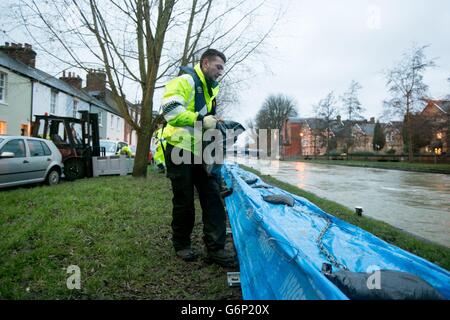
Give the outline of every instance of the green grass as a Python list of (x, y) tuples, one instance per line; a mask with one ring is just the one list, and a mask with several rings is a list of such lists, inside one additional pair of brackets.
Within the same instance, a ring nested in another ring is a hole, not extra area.
[[(226, 279), (227, 269), (204, 263), (202, 258), (198, 262), (186, 263), (176, 258), (171, 243), (171, 202), (172, 194), (169, 180), (164, 175), (151, 171), (147, 179), (136, 179), (129, 176), (104, 177), (67, 182), (52, 187), (40, 186), (5, 190), (0, 192), (0, 299), (241, 299), (240, 289), (227, 287)], [(69, 276), (66, 272), (69, 265), (78, 265), (81, 270), (81, 290), (69, 290), (65, 284)], [(193, 235), (193, 246), (204, 255), (201, 220), (198, 216)]]
[(437, 173), (450, 174), (450, 164), (442, 164), (420, 163), (396, 162), (386, 162), (368, 161), (346, 160), (295, 160), (298, 161), (312, 163), (349, 166), (362, 167), (376, 168), (387, 169), (399, 170), (420, 172)]
[(254, 173), (261, 177), (267, 183), (283, 189), (289, 192), (305, 198), (317, 205), (323, 210), (341, 219), (359, 227), (367, 231), (392, 244), (426, 259), (450, 271), (450, 249), (444, 246), (420, 239), (410, 234), (396, 228), (384, 222), (365, 216), (358, 216), (352, 211), (346, 207), (335, 202), (324, 199), (319, 197), (314, 194), (301, 189), (287, 183), (282, 182), (268, 175), (263, 175), (257, 170), (241, 165), (244, 169)]

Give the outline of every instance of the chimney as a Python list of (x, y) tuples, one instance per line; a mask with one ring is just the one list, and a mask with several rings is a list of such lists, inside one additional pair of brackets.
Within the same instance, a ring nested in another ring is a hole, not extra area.
[(79, 90), (81, 90), (82, 86), (82, 78), (78, 76), (73, 73), (69, 72), (67, 77), (64, 70), (63, 72), (63, 76), (59, 78), (61, 80), (65, 82)]
[(106, 89), (106, 74), (104, 70), (100, 69), (96, 70), (94, 69), (90, 69), (87, 75), (86, 80), (86, 88), (84, 88), (88, 91), (100, 91), (100, 94), (104, 93)]
[(0, 51), (8, 55), (12, 58), (26, 64), (31, 67), (35, 68), (36, 56), (36, 52), (32, 48), (31, 44), (25, 43), (24, 45), (20, 44), (5, 42), (6, 45), (0, 46)]
[(375, 117), (371, 117), (370, 119), (370, 123), (375, 123)]

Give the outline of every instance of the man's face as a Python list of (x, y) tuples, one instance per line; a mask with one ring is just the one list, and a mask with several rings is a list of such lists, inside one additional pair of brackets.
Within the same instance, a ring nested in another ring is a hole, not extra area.
[(205, 76), (209, 79), (213, 81), (217, 81), (218, 78), (223, 75), (225, 64), (223, 60), (220, 57), (216, 56), (209, 59), (211, 60), (209, 60), (206, 58), (204, 59), (202, 67), (202, 70)]

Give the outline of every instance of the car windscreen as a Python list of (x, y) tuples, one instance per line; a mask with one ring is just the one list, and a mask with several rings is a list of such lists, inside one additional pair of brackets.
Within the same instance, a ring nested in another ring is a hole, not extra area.
[(5, 139), (0, 138), (0, 143)]
[(100, 145), (101, 147), (105, 147), (105, 151), (115, 153), (116, 151), (116, 143), (111, 141), (100, 141)]

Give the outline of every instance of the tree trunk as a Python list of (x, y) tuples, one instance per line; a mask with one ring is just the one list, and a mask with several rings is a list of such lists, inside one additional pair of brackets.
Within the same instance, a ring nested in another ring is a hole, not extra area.
[(145, 99), (154, 95), (150, 92), (147, 97), (144, 97), (142, 104), (149, 107), (142, 110), (141, 119), (141, 124), (140, 129), (137, 133), (137, 147), (134, 167), (132, 177), (147, 177), (148, 156), (150, 149), (150, 144), (151, 138), (153, 134), (152, 120), (152, 116), (153, 104), (151, 99)]
[(413, 161), (413, 146), (412, 135), (413, 137), (412, 129), (412, 125), (410, 109), (410, 103), (409, 96), (407, 96), (406, 105), (406, 126), (408, 138), (408, 162), (412, 163)]
[(330, 160), (329, 155), (329, 135), (330, 137), (329, 133), (330, 131), (328, 127), (327, 130), (327, 136), (326, 145), (327, 143), (326, 152), (327, 160)]
[(152, 132), (150, 132), (150, 129), (146, 130), (143, 125), (142, 130), (137, 131), (137, 147), (134, 166), (132, 176), (135, 177), (147, 177), (148, 156), (150, 148), (150, 144), (146, 142), (151, 141)]
[(411, 121), (410, 117), (408, 116), (407, 124), (408, 144), (408, 162), (412, 163), (413, 161), (413, 140), (412, 142), (413, 137)]

